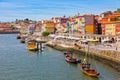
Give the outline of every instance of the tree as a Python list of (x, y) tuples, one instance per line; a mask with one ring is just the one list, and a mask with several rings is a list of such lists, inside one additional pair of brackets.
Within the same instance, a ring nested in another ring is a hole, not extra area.
[(120, 8), (117, 8), (117, 12), (120, 12)]
[(29, 19), (27, 18), (25, 19), (24, 20), (25, 23), (29, 23)]
[(118, 21), (119, 19), (119, 17), (116, 17), (115, 15), (115, 17), (110, 20), (113, 21)]
[(42, 36), (47, 36), (51, 33), (48, 32), (42, 32)]

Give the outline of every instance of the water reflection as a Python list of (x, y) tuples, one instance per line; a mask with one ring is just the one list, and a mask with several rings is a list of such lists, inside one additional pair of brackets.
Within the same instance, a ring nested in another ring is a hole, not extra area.
[(41, 51), (28, 51), (30, 50), (27, 51), (28, 55), (32, 57), (33, 56), (37, 56), (35, 55), (39, 56), (43, 56), (41, 55), (45, 52)]

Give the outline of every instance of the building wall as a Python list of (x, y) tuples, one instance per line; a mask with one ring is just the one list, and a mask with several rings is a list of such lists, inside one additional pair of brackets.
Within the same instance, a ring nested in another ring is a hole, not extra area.
[(95, 33), (95, 28), (94, 24), (89, 24), (87, 25), (86, 23), (85, 28), (86, 33)]
[(54, 28), (50, 27), (45, 27), (45, 30), (44, 31), (52, 33), (50, 32), (54, 32)]
[(105, 24), (101, 24), (102, 30), (102, 35), (105, 35)]
[(53, 23), (48, 23), (50, 22), (44, 24), (44, 31), (51, 32), (49, 33), (54, 32), (55, 26), (55, 24)]
[(116, 30), (115, 28), (116, 35), (120, 35), (120, 23), (117, 23), (116, 26)]
[(67, 18), (61, 18), (60, 21), (61, 25), (63, 23), (65, 23), (67, 22)]
[(95, 18), (95, 16), (93, 15), (84, 15), (85, 21), (85, 33), (88, 33), (86, 34), (92, 33), (92, 34), (96, 33)]
[(102, 34), (102, 29), (101, 24), (98, 24), (98, 34)]
[(115, 35), (115, 24), (105, 24), (105, 35)]
[(49, 23), (49, 22), (44, 25), (47, 27), (54, 27), (56, 25), (53, 23)]
[(95, 18), (95, 16), (93, 15), (86, 15), (84, 16), (85, 18), (85, 24), (94, 24)]

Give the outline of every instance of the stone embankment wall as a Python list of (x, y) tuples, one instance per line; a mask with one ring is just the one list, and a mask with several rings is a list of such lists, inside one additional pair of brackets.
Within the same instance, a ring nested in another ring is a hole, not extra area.
[[(92, 57), (93, 55), (95, 59), (100, 61), (104, 63), (109, 65), (119, 71), (120, 71), (120, 52), (109, 50), (101, 50), (89, 47), (89, 54), (93, 54), (89, 56)], [(48, 42), (47, 45), (59, 50), (63, 51), (67, 50), (71, 50), (71, 49), (75, 51), (76, 53), (80, 53), (82, 55), (86, 54), (86, 50), (88, 50), (88, 46), (87, 45), (85, 46), (81, 46), (77, 47), (72, 44), (74, 43), (65, 44), (64, 42), (64, 44), (60, 42), (53, 42), (55, 43), (51, 42)]]
[[(101, 50), (90, 48), (89, 51), (89, 53), (93, 55), (94, 56), (96, 56), (94, 58), (101, 61), (102, 62), (109, 65), (114, 68), (118, 70), (119, 72), (120, 70), (120, 52), (109, 50)], [(84, 51), (86, 50), (81, 50)]]

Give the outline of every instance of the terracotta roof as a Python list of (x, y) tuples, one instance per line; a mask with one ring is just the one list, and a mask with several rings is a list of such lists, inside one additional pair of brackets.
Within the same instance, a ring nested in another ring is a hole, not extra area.
[(42, 23), (54, 23), (54, 22), (50, 20), (46, 20)]
[(107, 24), (118, 23), (120, 23), (120, 21), (98, 21), (98, 23)]

